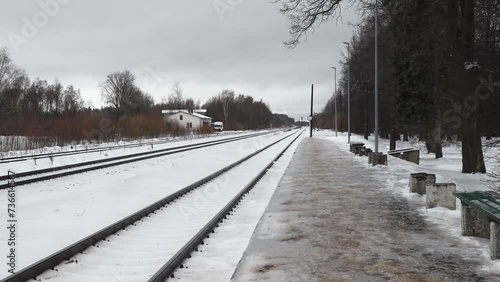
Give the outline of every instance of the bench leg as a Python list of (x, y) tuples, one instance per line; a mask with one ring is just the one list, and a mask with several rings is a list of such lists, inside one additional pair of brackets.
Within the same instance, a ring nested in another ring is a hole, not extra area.
[(467, 205), (462, 202), (461, 224), (462, 230), (462, 236), (474, 236), (489, 239), (490, 237), (490, 223), (488, 219), (483, 214)]
[(493, 221), (490, 224), (490, 237), (491, 250), (490, 252), (491, 256), (491, 260), (500, 259), (500, 225)]

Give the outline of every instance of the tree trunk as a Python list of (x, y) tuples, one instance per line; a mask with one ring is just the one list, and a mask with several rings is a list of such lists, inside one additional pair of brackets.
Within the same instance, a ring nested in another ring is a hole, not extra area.
[(367, 102), (368, 90), (364, 96), (364, 139), (367, 140), (368, 140), (369, 134), (369, 125), (368, 108), (368, 104)]
[(397, 128), (393, 127), (392, 128), (390, 136), (390, 150), (396, 150), (396, 141), (397, 141), (396, 137), (400, 135), (399, 134)]
[(404, 142), (408, 142), (409, 140), (409, 135), (407, 131), (406, 130), (403, 134), (403, 140)]
[(435, 147), (436, 143), (431, 139), (433, 138), (427, 138), (426, 142), (425, 142), (427, 150), (429, 154), (431, 153), (435, 153), (436, 151), (436, 145)]
[[(480, 131), (478, 125), (479, 115), (476, 108), (471, 114), (470, 113), (470, 117), (464, 120), (462, 124), (462, 162), (463, 166), (462, 171), (464, 173), (486, 173), (482, 148)], [(474, 0), (462, 0), (461, 34), (459, 44), (459, 49), (465, 61), (474, 62), (474, 31), (475, 27), (474, 12)], [(463, 81), (470, 85), (474, 86), (473, 79), (473, 73), (465, 70), (461, 64), (457, 64), (463, 75)], [(461, 103), (464, 104), (464, 102), (469, 93), (474, 93), (470, 87), (465, 87), (461, 89)]]
[(477, 123), (473, 123), (471, 124), (463, 124), (462, 137), (462, 162), (463, 166), (462, 173), (486, 173), (486, 171), (482, 149), (481, 138), (480, 133), (477, 127)]
[(401, 136), (399, 128), (396, 128), (395, 135), (395, 140), (397, 141), (401, 141)]
[(434, 121), (434, 129), (432, 132), (432, 136), (429, 137), (432, 138), (434, 142), (434, 146), (435, 158), (438, 159), (443, 157), (442, 146), (442, 130), (441, 111), (438, 104), (437, 106), (436, 104), (436, 115)]

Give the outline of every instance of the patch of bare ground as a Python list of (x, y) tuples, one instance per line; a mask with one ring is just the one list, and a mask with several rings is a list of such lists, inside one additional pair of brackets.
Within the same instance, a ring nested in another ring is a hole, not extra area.
[(274, 269), (275, 267), (276, 269), (276, 265), (270, 264), (265, 264), (264, 266), (258, 267), (255, 271), (255, 272), (260, 273), (265, 273), (270, 271)]
[(281, 242), (294, 242), (299, 241), (305, 238), (306, 237), (300, 229), (294, 226), (290, 227), (289, 227), (287, 231), (287, 236), (284, 238), (279, 241)]

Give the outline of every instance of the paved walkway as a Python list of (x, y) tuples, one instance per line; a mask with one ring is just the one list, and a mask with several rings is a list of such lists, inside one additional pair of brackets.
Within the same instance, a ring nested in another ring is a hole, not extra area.
[(480, 271), (481, 260), (477, 250), (444, 233), (424, 220), (413, 205), (387, 189), (381, 189), (384, 183), (375, 176), (377, 170), (367, 169), (354, 162), (352, 154), (340, 149), (332, 142), (316, 138), (306, 138), (299, 146), (289, 167), (258, 226), (246, 251), (233, 277), (234, 281), (439, 281), (500, 281), (500, 277), (491, 277)]

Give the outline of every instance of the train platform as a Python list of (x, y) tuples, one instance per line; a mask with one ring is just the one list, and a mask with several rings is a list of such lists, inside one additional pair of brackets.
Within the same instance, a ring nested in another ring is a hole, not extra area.
[(451, 236), (446, 231), (425, 219), (419, 211), (416, 204), (387, 188), (387, 183), (383, 177), (384, 168), (369, 168), (361, 163), (348, 151), (329, 140), (321, 138), (303, 138), (289, 166), (258, 225), (246, 250), (233, 276), (232, 281), (439, 281), (500, 281), (500, 277), (484, 269), (484, 258), (473, 242), (466, 243), (458, 236)]

